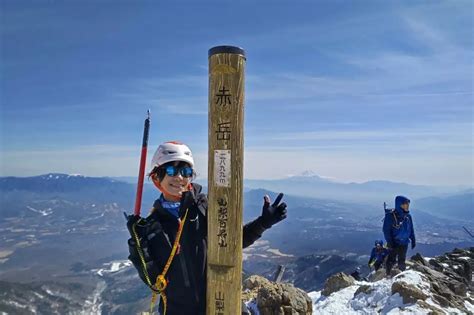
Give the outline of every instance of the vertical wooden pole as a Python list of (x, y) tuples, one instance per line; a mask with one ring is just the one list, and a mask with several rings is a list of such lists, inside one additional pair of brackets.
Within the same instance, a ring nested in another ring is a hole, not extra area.
[(241, 314), (242, 237), (243, 191), (243, 147), (244, 105), (244, 71), (246, 59), (243, 49), (231, 46), (219, 46), (209, 49), (209, 120), (208, 201), (208, 246), (207, 269), (207, 315), (236, 314)]

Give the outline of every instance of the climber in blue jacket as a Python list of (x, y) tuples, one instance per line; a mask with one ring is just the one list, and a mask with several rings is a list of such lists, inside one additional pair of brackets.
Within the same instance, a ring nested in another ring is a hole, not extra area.
[(383, 264), (389, 252), (387, 248), (384, 247), (384, 243), (383, 240), (377, 240), (376, 239), (374, 248), (372, 249), (371, 256), (370, 256), (368, 264), (369, 268), (374, 267), (375, 271), (377, 271)]
[(386, 271), (387, 275), (390, 275), (391, 270), (396, 260), (398, 263), (398, 268), (402, 271), (406, 269), (405, 261), (408, 245), (411, 240), (411, 249), (415, 248), (416, 244), (415, 234), (413, 225), (413, 221), (409, 211), (410, 200), (403, 196), (397, 196), (395, 199), (395, 210), (386, 213), (383, 226), (383, 231), (389, 250), (386, 266)]

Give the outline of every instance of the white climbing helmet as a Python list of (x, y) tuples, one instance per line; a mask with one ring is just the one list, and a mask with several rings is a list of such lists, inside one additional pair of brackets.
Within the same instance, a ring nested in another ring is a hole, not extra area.
[(171, 142), (166, 142), (160, 145), (154, 154), (151, 164), (152, 169), (159, 166), (172, 161), (181, 161), (189, 163), (191, 167), (194, 167), (194, 162), (193, 158), (192, 153), (188, 146), (180, 142), (174, 141), (169, 141)]

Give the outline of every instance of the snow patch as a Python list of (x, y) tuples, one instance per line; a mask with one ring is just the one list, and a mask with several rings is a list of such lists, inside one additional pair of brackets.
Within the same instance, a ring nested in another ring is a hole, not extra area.
[(125, 269), (131, 266), (133, 262), (126, 260), (123, 260), (119, 261), (115, 261), (103, 264), (104, 268), (98, 269), (93, 269), (92, 271), (97, 273), (97, 274), (103, 278), (104, 274), (111, 273), (115, 273)]
[[(361, 293), (354, 297), (350, 304), (353, 309), (357, 311), (363, 311), (364, 309), (371, 308), (379, 309), (383, 308), (387, 301), (387, 297), (391, 296), (391, 281), (384, 279), (378, 282), (377, 285), (371, 285), (369, 284), (370, 288), (367, 294), (365, 293)], [(368, 283), (363, 283), (366, 285)]]
[[(313, 302), (313, 314), (396, 314), (429, 314), (430, 310), (425, 309), (418, 304), (404, 304), (401, 296), (397, 293), (392, 295), (391, 290), (393, 282), (403, 282), (415, 286), (429, 296), (425, 302), (441, 310), (447, 314), (463, 314), (459, 310), (451, 308), (445, 308), (434, 302), (431, 297), (430, 286), (429, 282), (425, 279), (424, 275), (416, 271), (409, 270), (403, 272), (391, 279), (383, 279), (376, 282), (372, 282), (358, 281), (353, 285), (331, 294), (327, 297), (322, 295), (320, 291), (309, 292), (309, 295)], [(362, 285), (370, 287), (354, 297), (355, 292)], [(468, 310), (474, 311), (474, 306), (466, 301), (465, 305)]]
[(474, 305), (469, 302), (470, 301), (465, 301), (464, 306), (465, 304), (466, 309), (471, 312), (474, 313)]
[(42, 299), (44, 299), (44, 296), (38, 293), (33, 291), (33, 294), (39, 298)]
[(9, 300), (11, 301), (6, 301), (4, 302), (8, 305), (11, 305), (18, 308), (25, 309), (29, 307), (26, 305), (21, 304), (15, 301)]
[(101, 310), (103, 303), (101, 297), (102, 293), (103, 293), (107, 286), (105, 282), (104, 281), (100, 281), (91, 296), (85, 300), (83, 311), (83, 314), (100, 315), (102, 314)]
[(42, 286), (42, 288), (48, 295), (52, 296), (59, 297), (63, 298), (67, 300), (71, 300), (71, 297), (69, 295), (62, 292), (57, 291), (53, 291), (46, 287), (47, 286)]
[(319, 298), (313, 301), (313, 314), (358, 314), (358, 312), (351, 307), (350, 302), (355, 293), (359, 286), (354, 285), (349, 287), (348, 287), (341, 290), (332, 294), (327, 297), (323, 295), (319, 294)]
[(34, 212), (39, 213), (43, 216), (47, 216), (53, 213), (53, 212), (51, 208), (47, 208), (46, 210), (39, 210), (34, 208), (30, 206), (26, 206), (28, 209)]
[(279, 251), (281, 250), (277, 249), (268, 249), (267, 252), (269, 252), (275, 255), (285, 257), (293, 257), (293, 255), (289, 254), (285, 254)]
[(0, 250), (0, 259), (2, 259), (6, 258), (11, 255), (14, 251), (12, 250)]
[(251, 314), (256, 315), (260, 315), (257, 305), (256, 300), (254, 299), (251, 300), (246, 302), (245, 304), (247, 308), (251, 313)]

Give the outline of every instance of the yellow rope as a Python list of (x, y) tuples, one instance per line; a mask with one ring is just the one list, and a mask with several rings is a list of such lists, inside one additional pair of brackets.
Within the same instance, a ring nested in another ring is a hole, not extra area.
[(176, 253), (184, 226), (188, 212), (188, 208), (182, 220), (180, 220), (178, 229), (174, 243), (169, 257), (161, 274), (156, 277), (155, 285), (152, 285), (146, 267), (146, 265), (141, 247), (135, 228), (136, 222), (133, 226), (133, 231), (135, 240), (137, 244), (138, 251), (143, 267), (144, 274), (146, 279), (149, 286), (152, 291), (152, 297), (150, 307), (150, 313), (153, 314), (153, 309), (157, 299), (158, 294), (160, 295), (163, 301), (163, 307), (164, 311), (163, 315), (166, 315), (167, 307), (167, 299), (166, 295), (164, 291), (168, 284), (165, 277), (172, 262)]
[(147, 271), (146, 266), (146, 265), (143, 253), (138, 236), (136, 232), (136, 225), (138, 221), (132, 226), (133, 233), (134, 239), (135, 237), (135, 242), (136, 242), (139, 255), (141, 261), (143, 266), (143, 271), (146, 279), (149, 286), (152, 287), (152, 284)]

